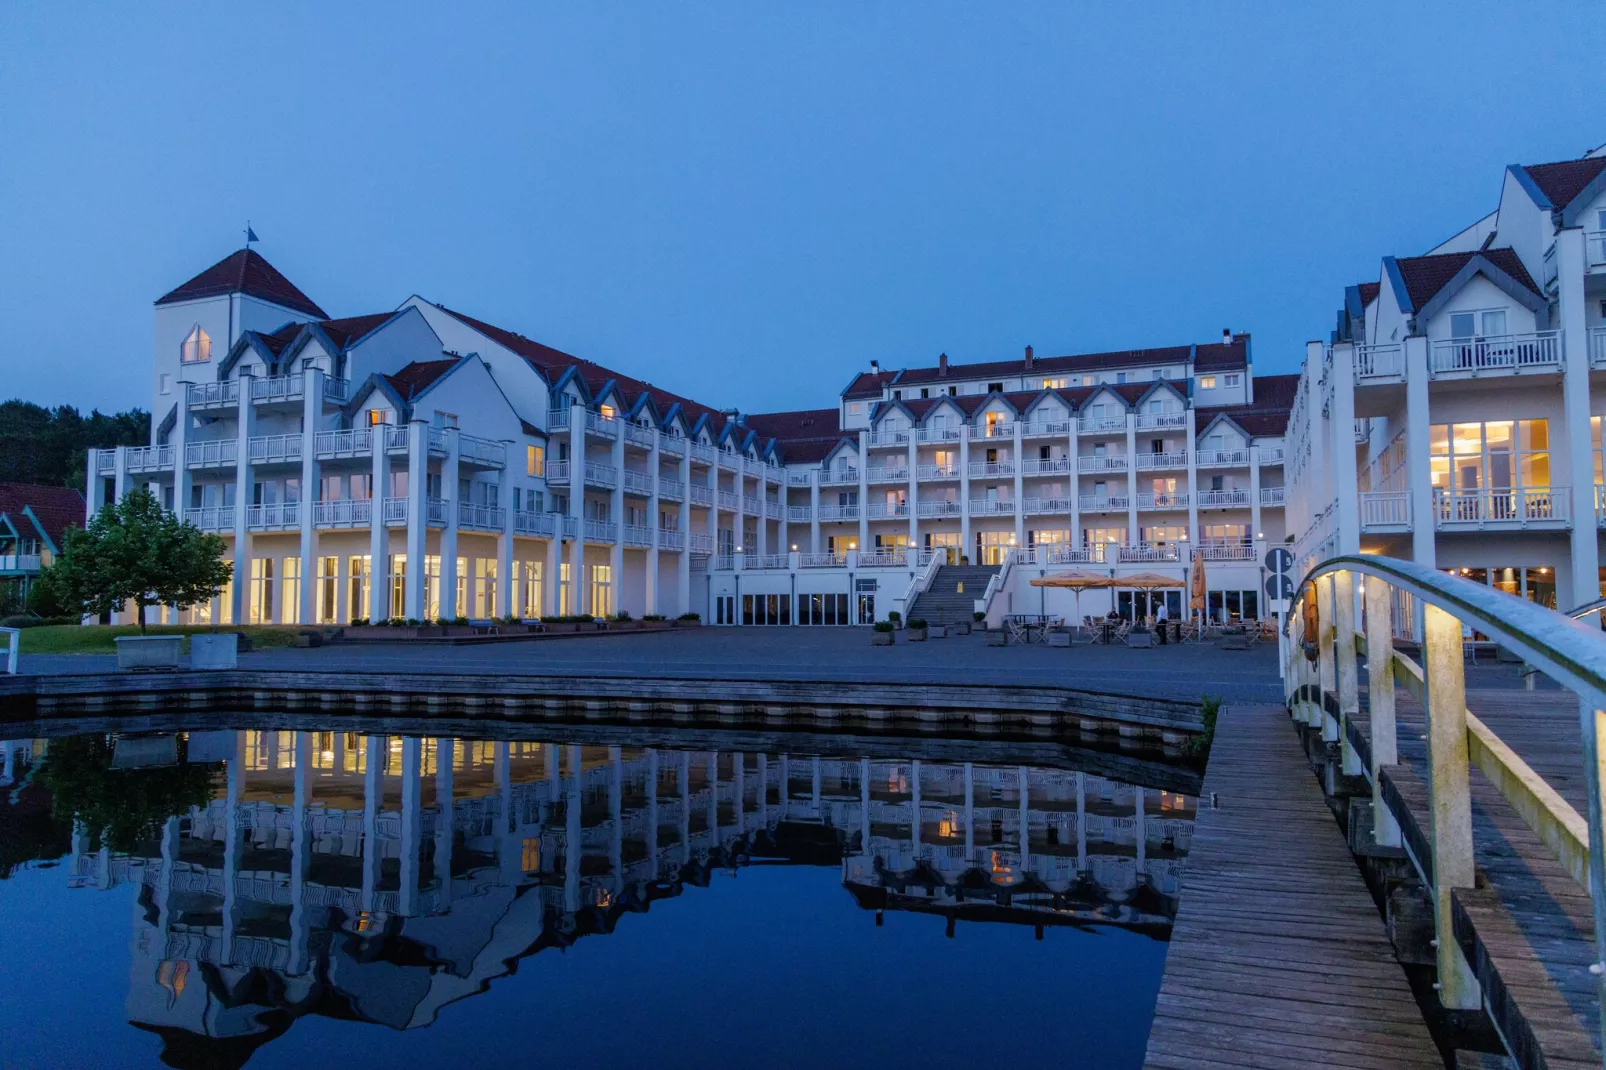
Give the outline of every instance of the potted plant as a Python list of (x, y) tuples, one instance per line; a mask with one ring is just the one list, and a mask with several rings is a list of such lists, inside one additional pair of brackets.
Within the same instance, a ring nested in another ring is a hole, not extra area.
[(660, 630), (670, 625), (667, 618), (661, 614), (647, 614), (642, 617), (643, 630)]
[(891, 620), (877, 622), (874, 624), (871, 638), (873, 646), (888, 646), (893, 645), (895, 628)]
[(610, 619), (612, 627), (622, 629), (627, 628), (634, 629), (636, 626), (634, 619), (628, 611), (621, 610)]
[(891, 625), (893, 629), (897, 629), (901, 623), (901, 614), (897, 611), (889, 611), (887, 615), (886, 619)]
[(919, 618), (910, 618), (905, 625), (908, 641), (915, 642), (925, 641), (928, 634), (928, 626), (926, 620)]

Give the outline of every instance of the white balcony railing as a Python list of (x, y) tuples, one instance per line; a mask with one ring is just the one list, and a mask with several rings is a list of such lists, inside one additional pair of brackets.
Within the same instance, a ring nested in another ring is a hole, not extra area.
[(1119, 547), (1118, 560), (1123, 563), (1139, 563), (1172, 562), (1180, 560), (1180, 546), (1175, 543), (1142, 542)]
[(298, 462), (301, 458), (303, 436), (299, 433), (258, 436), (249, 439), (249, 458), (253, 464)]
[(1484, 338), (1439, 340), (1432, 343), (1430, 353), (1430, 369), (1433, 375), (1558, 368), (1561, 362), (1561, 343), (1559, 332), (1548, 331)]
[(675, 457), (680, 457), (685, 453), (686, 441), (683, 435), (659, 432), (658, 441), (660, 451)]
[(1027, 458), (1020, 463), (1023, 476), (1040, 476), (1064, 474), (1070, 473), (1073, 469), (1074, 459), (1069, 456), (1048, 458)]
[(95, 450), (97, 472), (110, 472), (115, 470), (116, 462), (116, 449)]
[(563, 516), (561, 519), (561, 538), (574, 540), (579, 538), (580, 525), (577, 518), (570, 516)]
[(235, 525), (235, 509), (231, 506), (188, 508), (184, 515), (186, 521), (203, 531), (213, 532), (232, 531)]
[[(387, 452), (396, 451), (406, 451), (409, 447), (409, 429), (405, 427), (382, 425), (381, 429), (384, 435), (384, 448)], [(444, 452), (444, 438), (438, 431), (432, 431), (429, 435), (428, 448), (440, 452)]]
[(1260, 501), (1263, 506), (1268, 505), (1280, 506), (1285, 504), (1285, 487), (1262, 487), (1260, 491)]
[(1591, 269), (1606, 267), (1606, 231), (1597, 230), (1586, 232), (1586, 252), (1587, 266)]
[(250, 505), (247, 510), (247, 527), (252, 530), (281, 530), (300, 526), (300, 502), (287, 502), (281, 503)]
[(1285, 451), (1284, 447), (1278, 446), (1273, 447), (1261, 446), (1258, 451), (1261, 466), (1279, 466), (1284, 463)]
[(451, 502), (443, 498), (430, 496), (425, 499), (425, 516), (426, 524), (443, 526), (447, 524)]
[(708, 486), (692, 483), (689, 489), (689, 500), (693, 505), (712, 506), (714, 499), (714, 490)]
[(734, 512), (740, 508), (740, 497), (735, 491), (717, 490), (717, 499), (719, 508)]
[(918, 515), (924, 517), (962, 516), (964, 509), (964, 503), (956, 500), (942, 500), (922, 500), (917, 503)]
[(958, 465), (954, 464), (941, 465), (931, 464), (918, 465), (917, 475), (918, 481), (936, 481), (957, 479), (959, 475)]
[(1127, 511), (1130, 504), (1130, 498), (1126, 495), (1111, 495), (1102, 497), (1094, 495), (1081, 495), (1079, 499), (1079, 511), (1084, 512), (1104, 512)]
[(868, 519), (888, 519), (908, 516), (909, 507), (907, 502), (873, 502), (868, 504), (866, 515)]
[(649, 548), (653, 546), (655, 541), (653, 528), (639, 525), (625, 525), (623, 529), (624, 536), (623, 541), (626, 546), (642, 548)]
[(846, 555), (833, 553), (801, 553), (799, 557), (799, 567), (804, 568), (829, 568), (846, 566)]
[(548, 430), (570, 427), (570, 415), (573, 410), (572, 407), (550, 408), (547, 421)]
[(990, 423), (978, 420), (973, 426), (973, 437), (980, 439), (989, 439), (1010, 438), (1014, 437), (1015, 422), (1003, 420), (994, 421)]
[(1078, 462), (1078, 468), (1080, 472), (1106, 472), (1125, 471), (1127, 467), (1127, 458), (1123, 455), (1090, 455), (1079, 457)]
[(715, 461), (715, 451), (713, 447), (707, 444), (693, 441), (690, 445), (690, 452), (692, 460), (708, 465), (713, 465)]
[(910, 436), (908, 430), (881, 430), (871, 432), (867, 437), (868, 445), (875, 447), (900, 446), (907, 444)]
[(762, 511), (762, 501), (757, 497), (750, 495), (742, 495), (741, 500), (741, 507), (744, 514), (756, 516), (760, 515)]
[(997, 478), (1013, 476), (1014, 472), (1014, 463), (1010, 461), (994, 462), (974, 461), (969, 463), (969, 474), (971, 479), (986, 478)]
[(771, 501), (767, 500), (763, 502), (764, 514), (768, 519), (781, 519), (783, 514), (783, 506), (777, 501)]
[(1068, 435), (1070, 430), (1070, 420), (1038, 420), (1022, 424), (1022, 437), (1044, 437)]
[(1137, 469), (1142, 470), (1171, 469), (1187, 468), (1187, 451), (1182, 451), (1154, 453), (1137, 453), (1135, 460)]
[(660, 477), (658, 491), (660, 497), (672, 500), (684, 500), (686, 492), (686, 484), (679, 480)]
[(1204, 540), (1196, 545), (1206, 561), (1255, 561), (1255, 548), (1252, 542), (1239, 540)]
[(617, 486), (618, 472), (613, 466), (588, 461), (585, 465), (585, 481), (587, 485), (595, 486), (607, 489), (612, 489)]
[(1390, 526), (1410, 526), (1412, 516), (1410, 495), (1406, 492), (1361, 492), (1360, 497), (1360, 521), (1363, 529)]
[(1594, 496), (1597, 521), (1597, 526), (1606, 528), (1606, 485), (1596, 483)]
[(741, 457), (732, 450), (720, 449), (717, 453), (717, 461), (718, 467), (734, 471), (740, 467)]
[(585, 427), (587, 432), (608, 439), (618, 438), (620, 421), (615, 418), (603, 416), (599, 413), (588, 411), (585, 416)]
[(786, 517), (789, 522), (809, 523), (812, 517), (812, 509), (808, 506), (787, 506)]
[(568, 484), (571, 478), (570, 473), (570, 461), (566, 460), (548, 460), (545, 465), (545, 479), (550, 484)]
[(314, 526), (320, 528), (346, 528), (370, 525), (372, 518), (372, 500), (367, 498), (358, 499), (331, 499), (314, 502)]
[(884, 482), (907, 482), (909, 477), (909, 471), (907, 467), (901, 466), (878, 466), (866, 468), (866, 481), (871, 483)]
[(626, 442), (631, 445), (650, 450), (657, 438), (655, 431), (651, 428), (634, 423), (626, 422), (624, 428)]
[(384, 524), (406, 523), (408, 500), (404, 497), (388, 497), (383, 500), (384, 514), (383, 519)]
[(304, 396), (304, 377), (301, 373), (287, 376), (252, 379), (252, 401), (257, 402), (276, 402), (298, 400)]
[(810, 486), (812, 483), (812, 477), (810, 473), (806, 471), (804, 472), (789, 472), (787, 475), (787, 483), (792, 486)]
[(125, 467), (128, 472), (162, 471), (172, 469), (174, 461), (174, 447), (169, 444), (151, 447), (136, 447), (125, 449)]
[(858, 562), (860, 568), (876, 568), (903, 567), (906, 563), (906, 553), (903, 549), (896, 548), (892, 549), (859, 553)]
[(1224, 467), (1243, 467), (1249, 464), (1249, 451), (1246, 447), (1235, 449), (1216, 449), (1198, 450), (1196, 457), (1196, 468)]
[(821, 485), (832, 485), (857, 484), (859, 480), (857, 468), (849, 467), (826, 468), (822, 467), (819, 471), (819, 481)]
[(694, 553), (711, 554), (714, 548), (714, 536), (706, 533), (694, 533), (688, 534), (688, 544), (690, 552)]
[[(185, 462), (187, 468), (210, 468), (236, 465), (238, 440), (233, 438), (186, 443)], [(110, 450), (101, 456), (110, 456)]]
[(1124, 433), (1127, 425), (1127, 418), (1123, 415), (1114, 417), (1084, 417), (1079, 420), (1078, 431), (1079, 435)]
[(1395, 342), (1369, 345), (1364, 344), (1355, 346), (1354, 365), (1354, 374), (1357, 381), (1374, 380), (1390, 380), (1404, 378), (1405, 372), (1403, 344)]
[(506, 458), (506, 448), (504, 443), (474, 436), (458, 434), (459, 456), (464, 461), (485, 467), (501, 468), (505, 466)]
[(972, 498), (969, 503), (969, 511), (972, 516), (991, 515), (1013, 515), (1015, 511), (1015, 502), (1011, 499), (998, 499)]
[(1186, 412), (1181, 412), (1139, 414), (1135, 419), (1136, 430), (1145, 431), (1176, 429), (1186, 428)]
[(735, 567), (735, 555), (732, 553), (723, 553), (714, 556), (709, 564), (712, 571), (733, 571)]
[(946, 425), (919, 428), (915, 432), (916, 441), (921, 443), (958, 441), (961, 434), (960, 428)]
[(348, 429), (316, 432), (314, 438), (314, 452), (320, 459), (329, 458), (363, 456), (370, 455), (372, 451), (372, 428), (363, 427)]
[(505, 510), (499, 507), (463, 502), (458, 503), (458, 523), (460, 527), (491, 531), (500, 531), (504, 529), (506, 515)]
[(860, 513), (859, 506), (855, 504), (848, 505), (822, 505), (819, 510), (819, 518), (821, 522), (831, 522), (854, 521), (858, 520)]
[(514, 530), (516, 534), (540, 537), (553, 538), (556, 532), (556, 515), (551, 513), (523, 511), (514, 511)]
[(192, 408), (214, 408), (238, 406), (240, 380), (228, 380), (230, 381), (189, 384), (186, 393), (187, 405)]
[(1246, 490), (1224, 490), (1202, 490), (1197, 492), (1197, 503), (1200, 508), (1208, 507), (1217, 508), (1243, 506), (1251, 505), (1250, 493)]
[(587, 518), (583, 522), (584, 540), (591, 542), (614, 543), (618, 537), (618, 525), (613, 522)]
[(1189, 501), (1189, 493), (1140, 493), (1137, 498), (1137, 506), (1140, 510), (1155, 509), (1169, 509), (1186, 508)]
[(1071, 509), (1071, 499), (1067, 497), (1054, 497), (1027, 497), (1022, 500), (1023, 514), (1046, 514), (1069, 513)]
[(1606, 368), (1606, 325), (1588, 329), (1588, 349), (1591, 366), (1595, 368)]
[(41, 554), (8, 554), (0, 555), (0, 573), (35, 572), (41, 571), (43, 564), (43, 558)]
[(684, 549), (685, 543), (685, 535), (680, 530), (674, 529), (659, 528), (657, 532), (657, 542), (659, 547), (665, 550), (680, 551)]
[(1050, 565), (1073, 564), (1095, 564), (1104, 563), (1106, 547), (1112, 545), (1108, 543), (1093, 543), (1077, 547), (1068, 543), (1060, 543), (1038, 548), (1045, 563)]
[(1437, 527), (1487, 526), (1491, 524), (1526, 526), (1533, 523), (1565, 522), (1570, 518), (1569, 487), (1551, 487), (1491, 490), (1487, 489), (1453, 491), (1435, 490), (1433, 502)]
[(646, 496), (651, 496), (653, 489), (653, 479), (651, 473), (634, 471), (626, 469), (622, 474), (622, 482), (624, 490)]

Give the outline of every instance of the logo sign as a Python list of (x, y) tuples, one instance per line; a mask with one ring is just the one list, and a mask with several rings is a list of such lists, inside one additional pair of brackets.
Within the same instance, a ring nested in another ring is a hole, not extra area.
[(1275, 547), (1267, 552), (1264, 558), (1264, 564), (1267, 570), (1275, 574), (1284, 574), (1288, 572), (1293, 562), (1292, 554), (1284, 547)]
[(1269, 576), (1265, 583), (1265, 590), (1268, 598), (1274, 600), (1287, 600), (1293, 597), (1294, 590), (1293, 583), (1290, 577), (1285, 574), (1279, 573)]

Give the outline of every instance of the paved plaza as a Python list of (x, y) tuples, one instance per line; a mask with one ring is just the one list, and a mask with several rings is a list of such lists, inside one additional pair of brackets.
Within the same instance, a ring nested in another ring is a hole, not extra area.
[[(1155, 697), (1195, 698), (1206, 692), (1232, 701), (1281, 702), (1274, 644), (1260, 643), (1246, 651), (1228, 651), (1206, 642), (1143, 649), (1079, 645), (1068, 649), (1039, 645), (988, 646), (982, 632), (910, 644), (900, 632), (894, 647), (872, 647), (868, 628), (706, 628), (466, 645), (419, 643), (333, 645), (317, 649), (284, 649), (241, 655), (239, 667), (259, 670), (486, 673), (790, 680), (832, 680), (869, 682), (1043, 684)], [(24, 655), (23, 673), (115, 672), (114, 657), (94, 655)]]

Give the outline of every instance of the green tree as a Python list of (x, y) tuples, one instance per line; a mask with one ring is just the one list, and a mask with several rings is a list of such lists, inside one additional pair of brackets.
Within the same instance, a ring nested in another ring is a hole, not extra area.
[(69, 530), (61, 556), (42, 579), (74, 614), (98, 615), (111, 612), (128, 602), (136, 603), (142, 634), (146, 607), (168, 605), (183, 609), (216, 596), (230, 579), (233, 565), (224, 559), (225, 544), (219, 536), (208, 534), (163, 509), (148, 491), (138, 488), (116, 503), (100, 508), (86, 528)]
[(84, 491), (86, 483), (86, 452), (91, 448), (108, 449), (121, 445), (146, 445), (150, 440), (150, 415), (139, 408), (109, 415), (93, 410), (86, 417), (74, 407), (63, 405), (52, 409), (18, 399), (0, 402), (0, 481), (74, 487)]
[(213, 797), (216, 765), (190, 764), (182, 744), (179, 764), (167, 767), (111, 770), (115, 741), (107, 735), (84, 735), (51, 740), (36, 780), (52, 792), (54, 815), (59, 819), (79, 822), (91, 838), (93, 849), (103, 844), (115, 851), (129, 851), (159, 835), (162, 824), (170, 817), (186, 814), (192, 807), (205, 807)]

